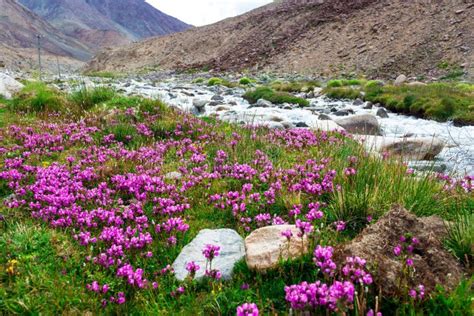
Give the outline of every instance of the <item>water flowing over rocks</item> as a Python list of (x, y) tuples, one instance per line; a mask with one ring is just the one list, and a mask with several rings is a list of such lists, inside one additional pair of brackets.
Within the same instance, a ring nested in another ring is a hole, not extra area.
[[(294, 225), (275, 225), (260, 228), (254, 231), (245, 239), (246, 259), (247, 266), (251, 269), (253, 269), (262, 271), (277, 267), (280, 260), (286, 260), (290, 258), (294, 259), (299, 257), (308, 252), (308, 241), (306, 237), (301, 238), (297, 236), (299, 229)], [(282, 232), (290, 230), (293, 235), (288, 243), (288, 239), (282, 235)]]
[(418, 218), (413, 214), (399, 206), (395, 206), (392, 210), (385, 214), (375, 223), (365, 228), (354, 240), (336, 249), (335, 256), (340, 263), (348, 256), (358, 256), (376, 264), (378, 273), (375, 282), (385, 294), (394, 294), (402, 266), (400, 258), (395, 256), (393, 250), (400, 242), (400, 237), (408, 233), (420, 240), (419, 244), (415, 248), (412, 255), (415, 269), (413, 287), (419, 284), (423, 284), (428, 292), (435, 289), (436, 284), (440, 284), (452, 290), (459, 282), (463, 274), (463, 270), (456, 258), (449, 253), (443, 246), (442, 239), (447, 233), (445, 224), (441, 218), (434, 216), (423, 218)]
[(230, 279), (235, 263), (242, 259), (245, 255), (244, 240), (237, 232), (231, 229), (217, 229), (213, 230), (205, 229), (200, 231), (196, 237), (187, 245), (183, 249), (174, 262), (172, 266), (175, 272), (176, 278), (181, 281), (185, 279), (188, 275), (186, 268), (186, 264), (193, 261), (201, 267), (196, 273), (196, 278), (203, 278), (206, 267), (206, 259), (202, 253), (202, 251), (208, 243), (209, 244), (220, 246), (219, 256), (215, 257), (212, 263), (212, 269), (218, 269), (221, 273), (223, 279)]
[[(364, 125), (360, 133), (364, 133), (364, 128), (370, 126), (369, 130), (376, 136), (382, 136), (386, 138), (402, 138), (407, 135), (417, 139), (421, 138), (438, 139), (447, 144), (435, 158), (435, 163), (445, 165), (450, 173), (454, 171), (459, 175), (474, 174), (474, 126), (455, 127), (451, 122), (438, 122), (389, 112), (383, 117), (376, 117), (377, 113), (382, 107), (378, 104), (354, 102), (350, 100), (333, 100), (320, 95), (320, 89), (315, 88), (315, 96), (307, 99), (311, 105), (302, 108), (298, 106), (287, 104), (273, 104), (265, 100), (259, 101), (264, 107), (249, 104), (242, 96), (246, 92), (242, 87), (230, 88), (222, 86), (210, 86), (199, 84), (190, 84), (193, 78), (164, 74), (162, 76), (151, 79), (122, 79), (111, 84), (115, 89), (124, 91), (126, 95), (140, 95), (146, 97), (159, 98), (171, 106), (201, 116), (214, 116), (219, 119), (240, 124), (254, 124), (265, 125), (271, 128), (302, 128), (321, 129), (325, 131), (344, 130), (354, 134), (353, 122), (359, 120), (359, 116), (364, 116), (371, 125)], [(349, 114), (341, 118), (333, 114), (338, 111), (344, 111)], [(349, 128), (339, 125), (341, 119), (344, 124), (348, 124)], [(276, 122), (275, 117), (280, 118)]]

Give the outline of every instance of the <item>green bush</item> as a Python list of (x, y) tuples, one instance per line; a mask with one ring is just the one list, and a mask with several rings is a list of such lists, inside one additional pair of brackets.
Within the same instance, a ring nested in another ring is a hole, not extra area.
[(301, 106), (308, 106), (310, 102), (305, 99), (297, 97), (285, 92), (276, 92), (272, 89), (268, 87), (259, 87), (255, 89), (248, 92), (242, 97), (251, 103), (256, 103), (260, 99), (264, 99), (276, 104), (289, 103), (293, 104), (297, 104)]

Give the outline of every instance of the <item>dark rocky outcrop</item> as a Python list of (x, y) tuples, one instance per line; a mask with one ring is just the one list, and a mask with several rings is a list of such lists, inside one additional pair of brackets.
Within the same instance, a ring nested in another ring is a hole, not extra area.
[(337, 248), (335, 256), (340, 263), (348, 256), (359, 256), (373, 264), (377, 271), (375, 281), (376, 285), (386, 294), (392, 294), (397, 293), (397, 284), (402, 265), (400, 259), (394, 255), (393, 249), (399, 242), (400, 236), (409, 233), (418, 238), (420, 242), (413, 252), (414, 267), (416, 272), (410, 286), (415, 286), (422, 283), (428, 291), (433, 291), (438, 283), (448, 289), (452, 289), (457, 286), (463, 275), (463, 269), (457, 260), (444, 248), (442, 240), (447, 234), (446, 226), (442, 219), (436, 216), (421, 218), (417, 217), (400, 206), (395, 206), (375, 223), (367, 227), (352, 241)]

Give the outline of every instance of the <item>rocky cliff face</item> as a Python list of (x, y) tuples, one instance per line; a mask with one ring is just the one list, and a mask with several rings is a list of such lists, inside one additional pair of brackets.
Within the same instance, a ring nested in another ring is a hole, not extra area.
[(161, 12), (142, 0), (66, 0), (19, 0), (22, 4), (68, 35), (84, 43), (93, 51), (109, 46), (119, 46), (151, 36), (168, 34), (185, 30), (191, 26)]
[(142, 68), (159, 65), (161, 69), (197, 69), (236, 70), (249, 69), (327, 75), (355, 72), (384, 77), (402, 72), (411, 75), (437, 74), (440, 62), (458, 68), (463, 68), (471, 77), (474, 72), (474, 37), (472, 31), (474, 27), (474, 5), (470, 1), (460, 0), (407, 1), (401, 0), (341, 0), (327, 1), (319, 0), (297, 1), (286, 0), (268, 5), (243, 15), (222, 21), (213, 25), (192, 29), (181, 33), (148, 40), (126, 47), (107, 51), (96, 56), (88, 65), (89, 70), (133, 71)]

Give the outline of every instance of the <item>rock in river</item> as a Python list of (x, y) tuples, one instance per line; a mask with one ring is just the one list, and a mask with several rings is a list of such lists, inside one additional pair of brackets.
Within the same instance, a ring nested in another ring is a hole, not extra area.
[(392, 155), (402, 157), (408, 160), (430, 160), (436, 157), (445, 147), (445, 143), (437, 138), (431, 137), (415, 137), (401, 138), (393, 137), (371, 136), (358, 136), (355, 138), (364, 143), (364, 144), (368, 150), (382, 153), (387, 152)]
[(354, 134), (373, 135), (381, 135), (381, 129), (378, 121), (376, 117), (372, 115), (367, 114), (363, 114), (337, 120), (336, 123), (342, 127), (347, 131)]

